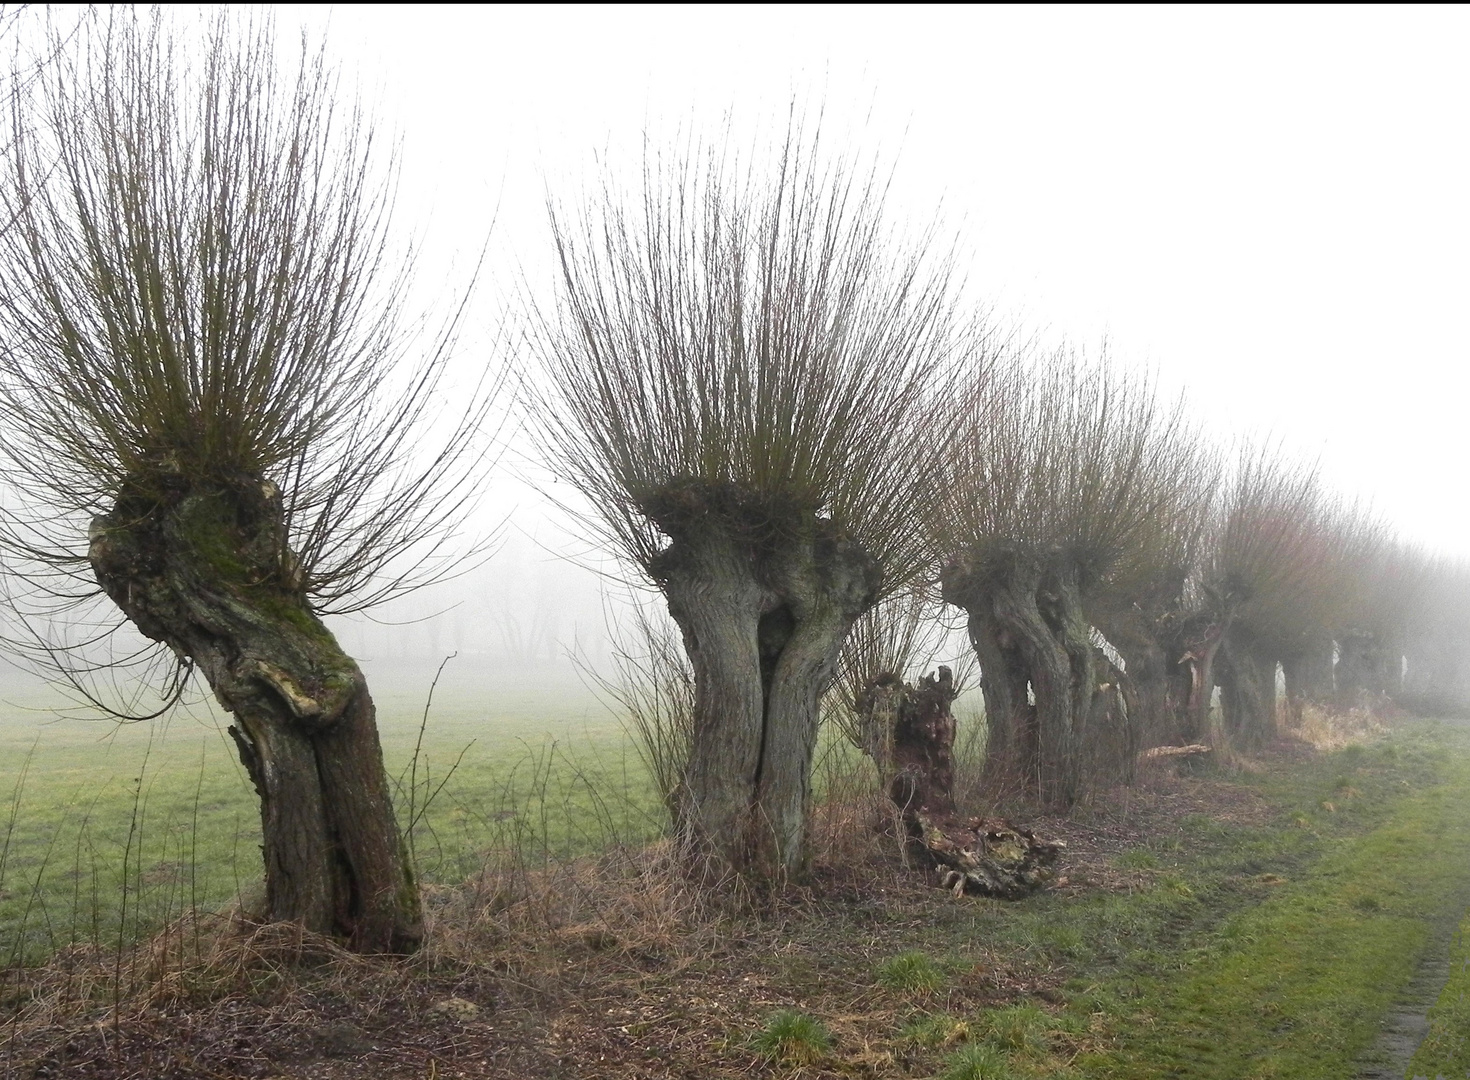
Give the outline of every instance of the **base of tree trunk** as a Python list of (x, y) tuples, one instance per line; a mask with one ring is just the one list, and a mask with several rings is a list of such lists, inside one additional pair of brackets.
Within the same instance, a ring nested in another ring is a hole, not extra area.
[(1053, 867), (1065, 845), (1064, 841), (1044, 839), (1003, 819), (970, 819), (966, 822), (918, 813), (905, 822), (910, 831), (909, 848), (928, 860), (938, 873), (941, 885), (952, 890), (956, 898), (967, 893), (1005, 899), (1019, 899), (1037, 892), (1053, 881)]

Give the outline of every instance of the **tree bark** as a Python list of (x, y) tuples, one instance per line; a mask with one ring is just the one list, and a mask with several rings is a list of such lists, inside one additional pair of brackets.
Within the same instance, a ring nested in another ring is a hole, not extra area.
[(1244, 748), (1259, 748), (1276, 736), (1276, 661), (1274, 655), (1237, 628), (1226, 636), (1220, 651), (1221, 704), (1226, 731), (1233, 745)]
[(806, 871), (811, 762), (818, 731), (820, 698), (830, 684), (842, 644), (855, 619), (874, 603), (882, 575), (864, 549), (840, 534), (830, 521), (794, 511), (755, 505), (734, 489), (690, 483), (671, 486), (645, 499), (644, 510), (671, 541), (648, 568), (665, 593), (671, 615), (680, 626), (695, 675), (694, 728), (679, 827), (680, 844), (689, 860), (717, 874), (731, 870), (769, 883)]
[(298, 922), (311, 931), (345, 938), (352, 948), (366, 952), (406, 952), (417, 947), (423, 935), (418, 893), (392, 809), (371, 698), (360, 670), (310, 609), (288, 546), (279, 490), (267, 480), (239, 478), (207, 485), (178, 484), (164, 497), (123, 492), (111, 512), (92, 523), (89, 556), (97, 581), (145, 636), (166, 644), (200, 671), (235, 722), (229, 729), (261, 802), (268, 918)]
[(1210, 613), (1199, 613), (1186, 620), (1180, 630), (1179, 644), (1183, 647), (1176, 665), (1179, 672), (1179, 695), (1185, 702), (1183, 713), (1184, 726), (1179, 736), (1184, 743), (1207, 742), (1223, 751), (1226, 741), (1225, 732), (1212, 713), (1211, 704), (1216, 683), (1216, 659), (1231, 621), (1229, 617)]
[(1046, 567), (1041, 560), (1018, 552), (991, 553), (984, 566), (977, 565), (974, 554), (958, 557), (945, 569), (944, 598), (984, 621), (995, 620), (997, 642), (1004, 630), (1022, 661), (1035, 701), (1037, 747), (1034, 770), (1024, 777), (1042, 803), (1056, 809), (1069, 809), (1077, 799), (1080, 776), (1080, 743), (1096, 690), (1095, 658), (1075, 572), (1061, 559)]
[(987, 738), (985, 753), (985, 773), (995, 782), (1006, 776), (1034, 776), (1037, 768), (1038, 740), (1034, 705), (1028, 700), (1029, 683), (1024, 663), (1010, 636), (980, 600), (975, 609), (967, 613), (969, 638), (980, 665), (980, 683), (985, 707)]
[(953, 749), (956, 727), (951, 707), (955, 694), (951, 669), (941, 665), (935, 675), (922, 677), (915, 686), (890, 673), (880, 676), (859, 692), (855, 705), (867, 732), (866, 749), (877, 765), (885, 789), (908, 821), (919, 813), (946, 818), (955, 814)]
[[(1147, 614), (1136, 605), (1119, 611), (1115, 606), (1099, 605), (1092, 613), (1091, 619), (1125, 662), (1122, 671), (1100, 661), (1098, 670), (1110, 672), (1122, 696), (1127, 715), (1126, 739), (1136, 752), (1147, 745), (1157, 745), (1175, 740), (1184, 733), (1183, 711), (1188, 699), (1176, 692), (1177, 674), (1171, 661), (1174, 657), (1162, 631), (1168, 621), (1164, 616)], [(1131, 778), (1132, 759), (1127, 766)]]

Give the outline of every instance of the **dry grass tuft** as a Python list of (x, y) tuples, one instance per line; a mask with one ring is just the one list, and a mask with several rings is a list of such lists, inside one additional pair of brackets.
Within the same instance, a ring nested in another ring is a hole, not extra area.
[(1299, 725), (1288, 725), (1284, 717), (1280, 722), (1281, 728), (1321, 752), (1331, 752), (1352, 744), (1367, 744), (1382, 738), (1387, 731), (1385, 710), (1362, 707), (1356, 707), (1345, 711), (1314, 704), (1307, 704), (1302, 707), (1302, 719)]

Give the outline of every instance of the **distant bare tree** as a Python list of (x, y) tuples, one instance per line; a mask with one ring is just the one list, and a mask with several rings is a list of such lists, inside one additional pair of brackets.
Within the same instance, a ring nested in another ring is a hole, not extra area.
[(1410, 706), (1435, 716), (1470, 708), (1470, 563), (1406, 547), (1399, 552), (1393, 577), (1405, 601), (1404, 645), (1407, 663), (1403, 688), (1403, 698)]
[[(296, 66), (281, 67), (270, 23), (216, 16), (198, 38), (163, 14), (118, 9), (71, 41), (21, 99), (0, 185), (0, 210), (16, 224), (0, 236), (0, 475), (7, 500), (0, 537), (17, 602), (33, 631), (31, 653), (95, 694), (87, 665), (111, 635), (97, 586), (140, 632), (163, 648), (165, 692), (198, 670), (235, 721), (230, 730), (261, 801), (268, 915), (346, 938), (363, 951), (412, 949), (422, 936), (418, 897), (391, 806), (372, 704), (362, 673), (320, 621), (324, 613), (356, 610), (419, 585), (445, 568), (443, 543), (467, 512), (466, 492), (481, 468), (487, 391), (453, 417), (439, 407), (449, 334), (418, 358), (403, 319), (404, 256), (388, 244), (393, 172), (379, 167), (378, 140), (360, 111), (339, 102), (336, 77), (321, 52), (303, 45)], [(52, 641), (51, 631), (85, 628), (95, 619), (103, 626), (92, 640)]]
[[(1207, 738), (1214, 746), (1258, 746), (1275, 732), (1276, 666), (1280, 658), (1333, 625), (1337, 601), (1329, 587), (1335, 563), (1330, 522), (1336, 503), (1321, 483), (1318, 470), (1284, 454), (1274, 442), (1245, 444), (1228, 481), (1218, 523), (1208, 538), (1200, 580), (1196, 619), (1209, 627), (1191, 643), (1187, 660), (1195, 674), (1195, 692), (1190, 711), (1190, 739)], [(1213, 726), (1209, 699), (1216, 683), (1222, 687), (1220, 725)]]
[(530, 384), (529, 406), (552, 467), (587, 497), (599, 530), (664, 592), (693, 667), (695, 700), (679, 834), (688, 853), (766, 881), (803, 871), (811, 766), (821, 700), (853, 620), (918, 574), (928, 552), (912, 517), (931, 495), (934, 466), (952, 435), (934, 406), (955, 346), (950, 264), (926, 234), (908, 247), (893, 240), (883, 222), (884, 178), (824, 156), (819, 140), (794, 122), (772, 154), (741, 162), (728, 146), (647, 156), (641, 193), (626, 195), (610, 180), (585, 214), (553, 211), (553, 225), (563, 287), (559, 308), (537, 313), (540, 370)]

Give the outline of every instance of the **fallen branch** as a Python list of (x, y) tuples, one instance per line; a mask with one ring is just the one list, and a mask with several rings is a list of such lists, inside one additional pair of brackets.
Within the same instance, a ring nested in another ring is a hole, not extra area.
[(1164, 746), (1156, 747), (1146, 750), (1142, 756), (1147, 759), (1167, 758), (1212, 753), (1212, 747), (1202, 744), (1191, 744), (1183, 746)]

